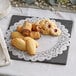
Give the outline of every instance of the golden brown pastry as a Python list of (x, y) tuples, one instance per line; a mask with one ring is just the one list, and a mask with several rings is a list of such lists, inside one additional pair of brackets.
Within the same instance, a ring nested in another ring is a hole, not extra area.
[(39, 22), (41, 23), (39, 24), (43, 26), (48, 25), (49, 28), (58, 26), (56, 24), (56, 23), (49, 19), (43, 19)]
[(46, 23), (45, 19), (41, 19), (43, 20), (40, 20), (39, 24), (40, 28), (40, 32), (45, 35), (46, 35), (50, 34), (48, 32), (48, 28), (46, 27)]
[(42, 28), (44, 26), (46, 22), (45, 19), (42, 19), (42, 21), (41, 19), (39, 23)]
[(22, 28), (22, 34), (25, 36), (29, 36), (32, 29), (32, 23), (31, 23), (27, 21), (25, 21)]
[(35, 55), (36, 53), (36, 45), (34, 41), (30, 39), (31, 40), (27, 40), (26, 42), (27, 46), (26, 45), (27, 53), (30, 55)]
[(50, 33), (50, 29), (51, 29), (55, 27), (56, 27), (58, 26), (54, 23), (56, 22), (54, 22), (49, 19), (42, 19), (39, 23), (41, 27), (41, 29), (40, 29), (42, 34), (47, 35), (51, 34)]
[(19, 49), (19, 50), (26, 51), (26, 43), (23, 39), (19, 38), (15, 38), (11, 40), (11, 44), (15, 47)]
[(52, 27), (57, 27), (56, 23), (53, 21), (49, 19), (46, 19), (49, 23), (51, 26)]
[(42, 30), (41, 28), (41, 33), (44, 35), (49, 35), (49, 29), (45, 28), (43, 28)]
[(17, 32), (12, 32), (11, 35), (12, 40), (14, 38), (22, 38), (23, 40), (24, 37), (21, 33)]
[(53, 28), (51, 28), (50, 31), (50, 35), (57, 36), (59, 36), (61, 34), (61, 30), (59, 28), (55, 27)]
[(22, 31), (22, 26), (20, 25), (18, 26), (17, 27), (17, 31), (21, 33)]
[(36, 49), (39, 45), (37, 41), (30, 37), (24, 37), (24, 41), (30, 40), (35, 43), (36, 47)]
[(49, 19), (41, 19), (43, 20), (39, 20), (33, 23), (29, 22), (30, 21), (25, 21), (23, 25), (24, 26), (20, 26), (20, 24), (17, 28), (17, 32), (12, 32), (11, 35), (11, 39), (12, 37), (11, 43), (12, 45), (20, 50), (25, 51), (30, 55), (35, 55), (36, 53), (36, 49), (39, 45), (37, 41), (33, 39), (39, 39), (41, 36), (41, 34), (55, 36), (59, 36), (61, 34), (61, 30), (57, 27), (56, 23), (54, 22)]
[(36, 31), (40, 32), (41, 28), (42, 27), (38, 24), (33, 23), (32, 26), (32, 31)]
[(36, 31), (37, 29), (36, 28), (37, 26), (34, 22), (32, 25), (32, 31)]
[(30, 37), (34, 39), (39, 39), (41, 36), (42, 35), (38, 32), (33, 31), (30, 33)]

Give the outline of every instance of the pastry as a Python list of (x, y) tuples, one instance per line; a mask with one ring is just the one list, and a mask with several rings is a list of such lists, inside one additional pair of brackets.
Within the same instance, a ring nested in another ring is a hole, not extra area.
[(38, 26), (34, 23), (32, 25), (32, 31), (37, 31), (36, 27)]
[(32, 31), (36, 31), (40, 32), (41, 28), (42, 27), (38, 24), (37, 23), (33, 23), (32, 26)]
[(23, 39), (19, 38), (15, 38), (11, 40), (11, 44), (15, 47), (19, 49), (19, 50), (26, 51), (26, 43)]
[(55, 36), (59, 36), (61, 34), (61, 30), (59, 28), (55, 27), (53, 28), (51, 28), (50, 31), (50, 35)]
[(30, 37), (24, 37), (24, 41), (30, 40), (35, 43), (36, 47), (36, 49), (39, 45), (37, 41)]
[(36, 53), (36, 45), (34, 41), (30, 39), (29, 41), (29, 38), (26, 42), (27, 46), (26, 44), (27, 53), (30, 55), (35, 55)]
[(45, 26), (47, 26), (47, 28), (57, 27), (56, 23), (49, 19), (42, 19), (39, 24), (43, 27), (42, 28)]
[(22, 27), (22, 34), (25, 36), (29, 36), (32, 29), (32, 23), (31, 23), (27, 21), (25, 21)]
[[(45, 35), (49, 35), (50, 24), (48, 22), (45, 22), (45, 24), (43, 24), (43, 25), (41, 24), (42, 27), (41, 27), (41, 33)], [(44, 21), (43, 21), (44, 22)]]
[(21, 26), (19, 25), (16, 30), (18, 31), (16, 32), (12, 32), (11, 35), (11, 39), (12, 37), (11, 43), (12, 45), (20, 50), (25, 51), (30, 55), (35, 55), (36, 53), (36, 49), (39, 45), (37, 41), (33, 39), (39, 39), (41, 36), (41, 34), (55, 36), (59, 36), (61, 34), (61, 30), (59, 29), (55, 23), (56, 22), (54, 22), (49, 19), (41, 19), (43, 20), (39, 20), (33, 23), (29, 22), (30, 21), (25, 21), (23, 25), (24, 26)]
[(50, 31), (50, 29), (55, 28), (53, 27), (57, 27), (58, 26), (54, 23), (56, 22), (54, 22), (49, 19), (42, 19), (39, 24), (40, 24), (41, 28), (41, 33), (45, 35), (49, 35)]
[(22, 38), (23, 40), (24, 37), (21, 33), (17, 32), (12, 32), (11, 35), (12, 40), (14, 38)]
[(49, 35), (49, 29), (45, 28), (43, 28), (42, 30), (41, 28), (41, 33), (44, 35)]
[(21, 33), (22, 31), (22, 26), (20, 25), (18, 26), (17, 27), (17, 31)]
[(41, 19), (39, 23), (40, 25), (42, 28), (45, 24), (45, 19), (42, 19), (42, 21)]
[(56, 23), (53, 21), (49, 19), (46, 19), (49, 23), (51, 25), (51, 29), (53, 27), (57, 27)]
[(39, 39), (41, 36), (42, 35), (38, 32), (33, 31), (30, 33), (30, 37), (34, 39)]

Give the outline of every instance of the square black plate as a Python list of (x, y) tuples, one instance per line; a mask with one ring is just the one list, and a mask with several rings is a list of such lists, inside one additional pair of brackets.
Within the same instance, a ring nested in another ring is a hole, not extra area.
[[(69, 47), (67, 47), (67, 50), (62, 53), (64, 54), (59, 55), (56, 57), (51, 59), (51, 60), (37, 61), (35, 62), (47, 63), (51, 64), (49, 63), (56, 64), (66, 65), (68, 53)], [(32, 17), (27, 16), (23, 16), (13, 15), (10, 22), (8, 29), (9, 29), (10, 26), (14, 25), (15, 22), (17, 22), (22, 19), (30, 18)], [(73, 22), (69, 20), (65, 20), (55, 19), (56, 21), (61, 22), (61, 24), (65, 25), (65, 26), (68, 30), (71, 35), (72, 27)], [(13, 53), (9, 52), (11, 58), (16, 60), (20, 60), (24, 61), (24, 59), (20, 59), (16, 56), (15, 56), (11, 54)]]

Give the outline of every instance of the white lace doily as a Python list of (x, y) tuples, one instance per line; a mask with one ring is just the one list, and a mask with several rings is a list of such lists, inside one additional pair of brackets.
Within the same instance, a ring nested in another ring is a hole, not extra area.
[(11, 32), (15, 31), (18, 25), (22, 25), (26, 19), (27, 20), (28, 20), (32, 22), (33, 22), (40, 19), (41, 18), (27, 18), (24, 20), (19, 20), (21, 21), (17, 22), (9, 28), (9, 29), (6, 33), (6, 37), (5, 35), (7, 46), (8, 46), (8, 50), (12, 52), (13, 55), (18, 56), (18, 58), (21, 58), (19, 59), (23, 58), (25, 60), (38, 61), (36, 60), (41, 61), (42, 61), (46, 59), (46, 60), (50, 60), (51, 58), (56, 57), (59, 55), (57, 54), (62, 54), (64, 50), (65, 52), (67, 50), (67, 46), (69, 46), (70, 42), (70, 34), (69, 34), (67, 29), (66, 29), (64, 25), (63, 25), (59, 22), (55, 22), (57, 21), (53, 20), (61, 30), (62, 31), (61, 35), (57, 37), (47, 36), (42, 35), (42, 37), (38, 40), (37, 40), (39, 43), (39, 47), (37, 49), (37, 54), (34, 56), (30, 56), (25, 52), (19, 50), (14, 47), (10, 44), (11, 38), (10, 39)]

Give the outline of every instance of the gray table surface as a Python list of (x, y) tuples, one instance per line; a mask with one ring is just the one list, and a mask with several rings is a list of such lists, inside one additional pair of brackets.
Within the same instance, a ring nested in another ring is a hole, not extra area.
[(69, 51), (67, 64), (66, 66), (58, 65), (49, 64), (35, 63), (20, 61), (12, 60), (12, 63), (9, 65), (4, 67), (0, 67), (0, 76), (76, 76), (76, 52), (75, 48), (76, 50), (76, 45), (75, 41), (76, 37), (76, 14), (74, 13), (57, 12), (52, 12), (48, 10), (30, 9), (32, 8), (16, 8), (12, 7), (10, 12), (9, 15), (4, 18), (0, 20), (0, 27), (2, 30), (4, 34), (5, 34), (5, 33), (7, 29), (12, 15), (18, 15), (31, 16), (42, 17), (46, 17), (60, 19), (73, 20), (74, 22), (73, 31), (72, 29), (72, 34), (71, 43)]

